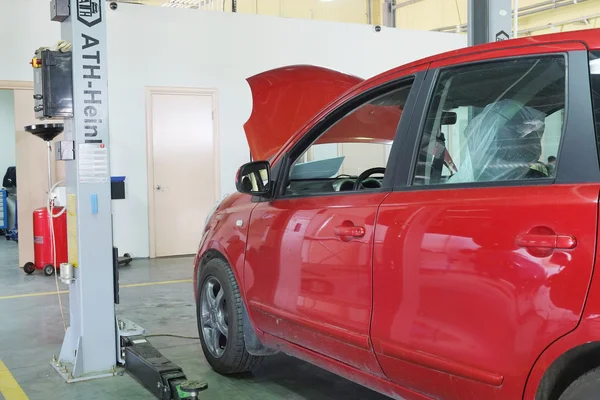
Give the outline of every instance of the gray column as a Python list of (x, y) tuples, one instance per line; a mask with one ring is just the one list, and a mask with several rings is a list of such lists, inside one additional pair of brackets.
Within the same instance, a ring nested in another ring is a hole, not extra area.
[(74, 140), (75, 160), (66, 162), (69, 244), (69, 262), (75, 265), (75, 282), (70, 285), (69, 295), (70, 313), (70, 324), (64, 340), (59, 361), (73, 364), (72, 374), (74, 378), (108, 375), (116, 363), (116, 335), (113, 287), (112, 240), (108, 118), (106, 16), (108, 3), (103, 0), (70, 0), (70, 15), (62, 24), (62, 38), (73, 44), (73, 93), (74, 117), (65, 121), (65, 140)]
[(468, 20), (467, 24), (468, 34), (468, 42), (469, 46), (503, 40), (507, 40), (512, 38), (512, 0), (468, 0)]

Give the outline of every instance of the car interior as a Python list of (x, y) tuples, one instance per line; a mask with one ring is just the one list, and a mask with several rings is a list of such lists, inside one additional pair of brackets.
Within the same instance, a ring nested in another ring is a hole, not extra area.
[(292, 196), (321, 193), (331, 193), (364, 190), (376, 190), (382, 187), (385, 170), (395, 135), (412, 83), (410, 82), (355, 109), (331, 126), (297, 157), (289, 172), (289, 182), (285, 192), (285, 196)]
[[(488, 182), (527, 179), (550, 178), (554, 170), (550, 171), (541, 155), (557, 155), (562, 130), (565, 101), (565, 61), (561, 55), (534, 59), (521, 59), (463, 67), (455, 71), (451, 69), (443, 72), (438, 81), (427, 117), (421, 142), (413, 185)], [(460, 122), (458, 128), (446, 123), (443, 114), (453, 112), (459, 116)]]

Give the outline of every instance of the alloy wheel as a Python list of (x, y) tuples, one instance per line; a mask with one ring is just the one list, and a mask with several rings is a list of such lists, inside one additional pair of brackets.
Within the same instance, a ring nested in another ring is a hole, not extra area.
[(223, 356), (227, 345), (228, 331), (228, 319), (224, 288), (216, 277), (210, 275), (204, 282), (201, 293), (201, 325), (204, 341), (208, 350), (213, 357), (218, 358)]

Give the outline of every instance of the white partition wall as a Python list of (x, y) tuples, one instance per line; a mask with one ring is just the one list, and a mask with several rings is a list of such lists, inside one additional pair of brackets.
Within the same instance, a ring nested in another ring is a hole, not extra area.
[[(109, 70), (111, 161), (112, 175), (126, 176), (126, 199), (113, 202), (115, 246), (137, 257), (149, 256), (148, 180), (146, 138), (146, 87), (216, 89), (218, 101), (218, 133), (219, 187), (222, 195), (234, 191), (234, 175), (240, 164), (248, 160), (249, 152), (242, 126), (251, 113), (251, 93), (244, 79), (262, 71), (290, 64), (313, 64), (368, 78), (396, 66), (427, 56), (466, 46), (466, 36), (460, 35), (384, 28), (380, 33), (367, 25), (336, 23), (228, 13), (119, 4), (118, 10), (108, 12), (108, 60)], [(31, 80), (31, 70), (28, 63), (30, 55), (37, 46), (51, 45), (59, 39), (59, 25), (49, 21), (47, 0), (20, 0), (15, 2), (4, 1), (0, 15), (0, 33), (7, 31), (12, 39), (0, 43), (3, 60), (0, 64), (0, 80)], [(16, 21), (34, 20), (34, 25), (22, 26)], [(202, 184), (199, 178), (190, 180), (189, 185)]]

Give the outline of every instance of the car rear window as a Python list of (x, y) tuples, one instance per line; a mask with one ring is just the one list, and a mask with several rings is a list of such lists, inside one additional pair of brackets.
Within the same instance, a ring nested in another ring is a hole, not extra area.
[(560, 140), (563, 132), (566, 91), (566, 62), (563, 54), (549, 56), (524, 57), (460, 66), (441, 70), (438, 76), (422, 134), (413, 180), (414, 186), (495, 182), (531, 179), (554, 179)]

